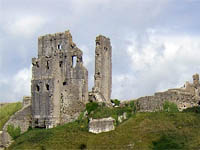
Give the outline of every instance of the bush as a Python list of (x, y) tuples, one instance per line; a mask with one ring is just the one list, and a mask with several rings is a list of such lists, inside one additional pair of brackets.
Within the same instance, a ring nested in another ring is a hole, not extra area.
[(130, 105), (130, 106), (133, 112), (135, 113), (136, 111), (136, 106), (133, 100), (132, 102), (131, 100)]
[(200, 113), (200, 107), (198, 106), (193, 106), (195, 107), (191, 107), (183, 110), (183, 112), (189, 112)]
[(120, 105), (120, 101), (117, 99), (111, 100), (112, 104), (113, 102), (115, 106), (119, 106)]
[(166, 101), (165, 101), (163, 105), (163, 111), (168, 112), (178, 112), (178, 108), (176, 104), (172, 102)]
[(19, 126), (16, 128), (15, 129), (14, 125), (8, 125), (7, 127), (7, 131), (12, 138), (15, 139), (20, 136), (21, 132), (21, 128)]
[(86, 144), (81, 144), (79, 147), (79, 149), (83, 150), (87, 148)]
[(93, 111), (97, 109), (99, 105), (97, 104), (99, 103), (94, 102), (90, 102), (86, 104), (86, 109), (89, 115), (92, 111)]
[(183, 138), (180, 137), (182, 136), (172, 135), (162, 135), (160, 139), (158, 141), (154, 141), (152, 142), (153, 146), (153, 150), (174, 150), (181, 149), (179, 150), (186, 148), (184, 144), (184, 142), (185, 142)]

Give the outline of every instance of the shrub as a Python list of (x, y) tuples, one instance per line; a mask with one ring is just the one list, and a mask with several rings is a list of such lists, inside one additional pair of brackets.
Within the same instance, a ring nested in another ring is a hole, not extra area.
[(191, 107), (183, 110), (183, 112), (189, 112), (200, 113), (200, 107), (198, 106), (193, 106), (195, 107)]
[(119, 106), (120, 105), (120, 101), (117, 99), (111, 100), (112, 104), (113, 102), (115, 106)]
[(86, 104), (86, 109), (89, 115), (92, 111), (93, 111), (97, 109), (99, 105), (97, 104), (99, 103), (94, 102), (90, 102)]
[(132, 102), (131, 100), (130, 105), (130, 106), (133, 112), (135, 113), (136, 111), (136, 106), (133, 100)]
[(158, 141), (154, 141), (152, 142), (153, 146), (153, 150), (173, 150), (182, 149), (186, 148), (184, 144), (184, 142), (185, 142), (183, 138), (180, 137), (182, 136), (172, 135), (162, 135), (160, 139)]
[(178, 112), (178, 108), (176, 104), (172, 102), (166, 101), (165, 101), (163, 105), (163, 111), (168, 112)]
[(21, 132), (21, 128), (18, 126), (16, 129), (12, 123), (12, 125), (8, 125), (7, 127), (7, 131), (12, 138), (15, 139), (20, 136)]
[(79, 149), (83, 150), (87, 148), (86, 144), (81, 144), (79, 147)]

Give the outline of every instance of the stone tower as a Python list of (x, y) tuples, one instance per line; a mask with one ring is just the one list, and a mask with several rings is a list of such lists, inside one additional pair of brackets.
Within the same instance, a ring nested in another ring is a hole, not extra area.
[[(95, 69), (94, 82), (93, 93), (95, 93), (98, 95), (96, 99), (101, 99), (100, 101), (104, 101), (109, 103), (110, 101), (112, 86), (112, 49), (110, 41), (110, 39), (105, 37), (106, 36), (99, 35), (101, 36), (96, 37), (96, 41), (95, 58)], [(96, 100), (98, 101), (100, 100)]]
[(193, 77), (193, 85), (196, 87), (200, 86), (199, 85), (199, 74), (194, 74)]
[(72, 41), (72, 37), (69, 31), (65, 31), (64, 33), (49, 34), (44, 36), (39, 37), (38, 42), (38, 58), (32, 58), (32, 83), (31, 87), (32, 101), (32, 127), (48, 128), (71, 121), (77, 118), (80, 112), (84, 109), (84, 105), (88, 100), (88, 73), (87, 69), (83, 65), (82, 56), (82, 52)]

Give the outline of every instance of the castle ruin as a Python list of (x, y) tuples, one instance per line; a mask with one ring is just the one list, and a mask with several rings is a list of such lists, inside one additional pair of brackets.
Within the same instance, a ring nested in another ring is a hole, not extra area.
[[(110, 106), (110, 100), (112, 88), (112, 49), (110, 39), (101, 35), (96, 38), (95, 62), (94, 86), (91, 92), (88, 92), (88, 71), (83, 65), (83, 61), (82, 57), (83, 53), (72, 40), (72, 37), (69, 31), (64, 31), (66, 32), (45, 35), (38, 38), (38, 57), (32, 59), (32, 70), (31, 93), (31, 97), (24, 97), (23, 102), (23, 108), (14, 114), (7, 122), (4, 126), (2, 132), (0, 132), (0, 146), (7, 147), (12, 141), (10, 136), (7, 132), (7, 126), (13, 123), (15, 127), (20, 126), (23, 134), (31, 126), (35, 128), (51, 128), (64, 123), (70, 122), (75, 120), (85, 108), (85, 104), (91, 101), (102, 102)], [(180, 111), (187, 108), (200, 105), (200, 88), (199, 75), (195, 74), (193, 77), (193, 83), (186, 82), (182, 88), (170, 89), (164, 92), (158, 92), (151, 96), (142, 97), (135, 100), (137, 107), (140, 112), (151, 112), (163, 110), (163, 105), (165, 101), (168, 101), (176, 103)], [(104, 125), (111, 124), (113, 124), (112, 120), (104, 120)], [(96, 123), (94, 123), (92, 128), (96, 133)], [(101, 130), (105, 130), (102, 127)]]
[[(82, 52), (76, 45), (72, 40), (72, 37), (69, 31), (62, 33), (50, 34), (43, 36), (39, 37), (38, 42), (38, 58), (33, 58), (32, 61), (33, 66), (32, 69), (32, 83), (31, 87), (32, 103), (32, 127), (46, 128), (50, 128), (58, 125), (75, 120), (84, 109), (85, 104), (88, 102), (88, 71), (83, 65)], [(101, 96), (96, 98), (97, 101), (105, 101), (110, 102), (112, 78), (111, 49), (111, 45), (109, 39), (101, 35), (96, 38), (95, 63), (95, 85), (93, 91)]]
[(72, 37), (69, 31), (62, 33), (50, 34), (43, 36), (39, 37), (38, 42), (38, 58), (33, 58), (32, 61), (33, 66), (32, 69), (32, 84), (31, 88), (32, 100), (32, 127), (41, 127), (48, 128), (71, 121), (78, 117), (79, 113), (84, 110), (84, 106), (88, 100), (88, 73), (87, 69), (83, 65), (82, 52), (76, 45), (72, 40)]

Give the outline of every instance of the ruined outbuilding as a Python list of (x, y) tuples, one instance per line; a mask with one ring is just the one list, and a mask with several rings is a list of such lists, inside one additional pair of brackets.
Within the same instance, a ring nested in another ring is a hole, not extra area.
[(77, 118), (80, 113), (84, 108), (85, 103), (87, 103), (88, 99), (88, 71), (83, 65), (82, 52), (76, 45), (72, 40), (72, 37), (69, 31), (62, 33), (50, 34), (43, 36), (39, 37), (38, 42), (38, 58), (32, 58), (32, 83), (31, 87), (32, 103), (32, 127), (46, 128), (50, 128), (63, 123), (69, 122)]

